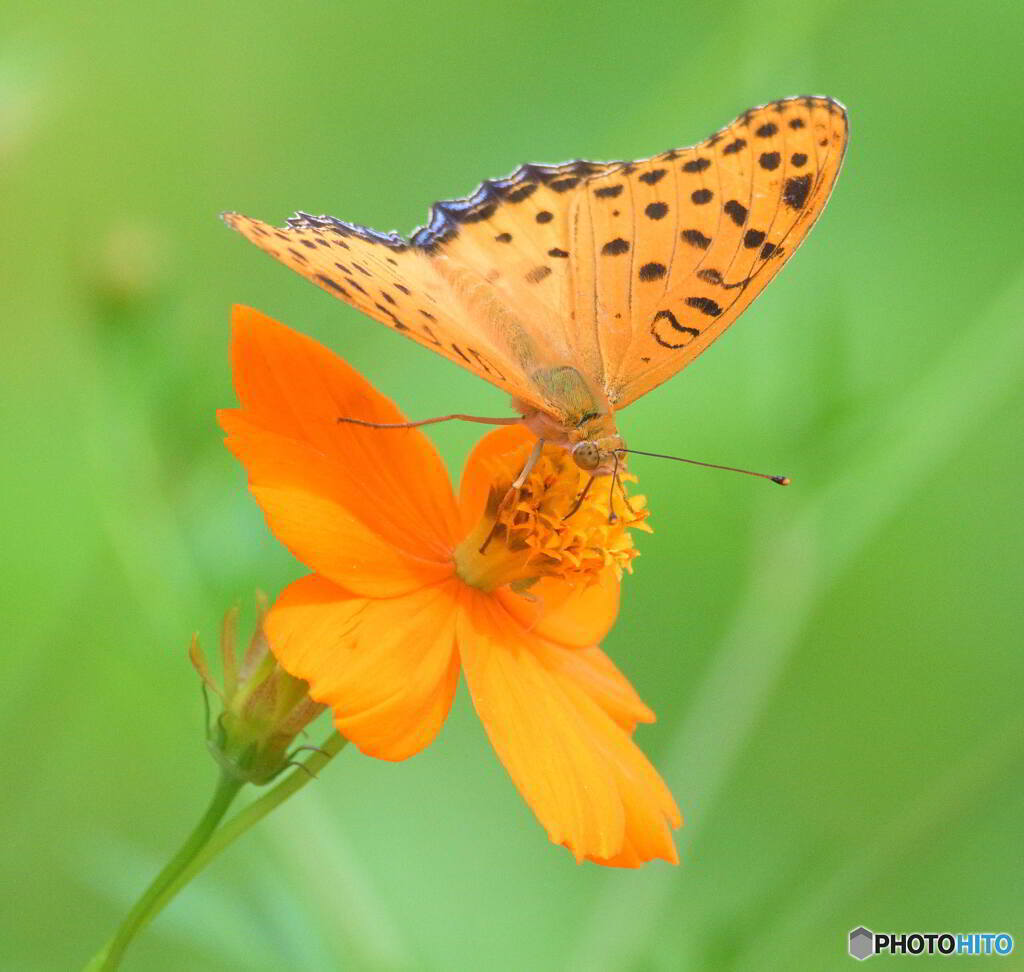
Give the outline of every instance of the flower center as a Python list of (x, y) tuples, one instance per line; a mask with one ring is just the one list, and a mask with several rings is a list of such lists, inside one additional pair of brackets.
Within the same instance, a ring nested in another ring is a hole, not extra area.
[(455, 550), (456, 573), (465, 583), (488, 592), (507, 584), (522, 592), (542, 577), (557, 576), (573, 584), (590, 585), (604, 568), (611, 567), (619, 574), (632, 571), (632, 561), (637, 555), (629, 529), (651, 530), (645, 521), (649, 515), (644, 496), (627, 497), (622, 481), (636, 482), (635, 477), (622, 471), (617, 485), (609, 475), (594, 479), (578, 467), (566, 449), (547, 445), (518, 493), (510, 489), (525, 462), (529, 447), (513, 450), (497, 462), (483, 517)]

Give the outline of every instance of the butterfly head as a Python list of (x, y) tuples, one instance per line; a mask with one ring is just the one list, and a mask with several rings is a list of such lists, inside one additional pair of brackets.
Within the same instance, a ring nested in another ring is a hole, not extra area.
[(580, 469), (593, 475), (610, 475), (619, 467), (624, 465), (621, 456), (621, 449), (625, 446), (619, 435), (604, 435), (598, 437), (581, 439), (571, 446), (570, 453), (575, 463)]
[(593, 472), (601, 463), (601, 449), (594, 440), (585, 440), (577, 443), (572, 447), (571, 453), (574, 461), (581, 470)]

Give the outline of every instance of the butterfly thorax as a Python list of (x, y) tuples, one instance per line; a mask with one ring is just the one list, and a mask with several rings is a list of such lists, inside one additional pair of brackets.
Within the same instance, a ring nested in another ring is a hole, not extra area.
[[(571, 453), (578, 466), (596, 475), (609, 475), (614, 471), (616, 464), (616, 451), (624, 448), (626, 444), (618, 432), (613, 415), (608, 412), (586, 414), (578, 419), (574, 416), (567, 421), (560, 420), (549, 413), (535, 408), (521, 401), (514, 400), (513, 405), (523, 416), (523, 424), (539, 438), (565, 449)], [(624, 466), (624, 457), (620, 457), (619, 466)]]

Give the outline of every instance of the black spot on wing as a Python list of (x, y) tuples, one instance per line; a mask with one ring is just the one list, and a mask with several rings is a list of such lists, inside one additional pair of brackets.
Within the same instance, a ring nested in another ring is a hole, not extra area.
[(658, 220), (664, 217), (668, 211), (668, 206), (663, 202), (655, 202), (647, 205), (645, 209), (645, 214), (651, 219)]
[(386, 307), (379, 303), (375, 303), (376, 310), (383, 315), (390, 318), (396, 328), (401, 331), (406, 331), (410, 329), (392, 312)]
[(553, 220), (553, 213), (546, 210), (542, 210), (536, 214), (535, 219), (537, 223), (544, 224)]
[(683, 164), (682, 170), (691, 173), (699, 173), (705, 170), (711, 166), (711, 160), (706, 157), (698, 157), (698, 158), (690, 160)]
[[(684, 347), (693, 341), (700, 333), (698, 329), (680, 324), (671, 309), (657, 311), (652, 321), (650, 330), (653, 337), (661, 345), (667, 348), (676, 349)], [(666, 323), (671, 330), (666, 328)]]
[(536, 191), (537, 187), (536, 183), (528, 183), (509, 191), (504, 196), (505, 201), (515, 204), (520, 202), (526, 199)]
[(595, 190), (594, 195), (599, 198), (606, 198), (617, 197), (623, 190), (623, 184), (618, 184), (609, 186), (602, 187)]
[(790, 161), (794, 168), (799, 168), (806, 164), (808, 156), (803, 153), (793, 153)]
[(759, 164), (763, 169), (771, 171), (777, 168), (782, 160), (779, 152), (771, 152), (769, 153), (762, 153), (759, 158)]
[(720, 305), (712, 299), (705, 297), (687, 297), (684, 302), (689, 306), (697, 309), (708, 316), (717, 316), (722, 313), (722, 309)]
[(487, 201), (484, 204), (464, 209), (449, 209), (449, 213), (456, 222), (467, 224), (483, 221), (489, 219), (494, 213), (498, 204), (496, 201)]
[(749, 229), (744, 236), (743, 243), (746, 248), (751, 249), (755, 248), (761, 245), (765, 238), (765, 233), (755, 229)]
[(630, 247), (628, 242), (624, 239), (620, 237), (612, 240), (604, 244), (601, 253), (607, 255), (619, 255), (628, 252)]
[(640, 181), (652, 186), (661, 180), (666, 174), (667, 170), (663, 168), (651, 170), (642, 174), (638, 177)]
[(807, 174), (797, 177), (793, 177), (786, 180), (783, 196), (783, 200), (791, 209), (799, 209), (804, 206), (811, 187), (811, 174)]
[(667, 272), (667, 268), (663, 264), (655, 262), (650, 262), (640, 267), (638, 275), (641, 281), (653, 281), (663, 278)]
[(348, 291), (340, 284), (328, 276), (321, 274), (316, 274), (315, 278), (323, 284), (328, 287), (347, 298), (349, 297)]
[(747, 208), (736, 200), (730, 200), (724, 205), (724, 210), (730, 217), (736, 226), (743, 226), (747, 218), (748, 212)]
[(691, 199), (694, 204), (700, 205), (708, 203), (713, 198), (713, 194), (711, 190), (706, 188), (702, 188), (691, 193)]
[(575, 187), (580, 181), (580, 177), (575, 176), (551, 181), (548, 186), (556, 192), (561, 193)]
[(688, 229), (681, 232), (681, 238), (686, 242), (692, 246), (703, 249), (707, 249), (712, 242), (710, 238), (704, 235), (698, 229)]
[(756, 137), (767, 138), (776, 134), (778, 130), (776, 124), (769, 122), (759, 127), (755, 132)]

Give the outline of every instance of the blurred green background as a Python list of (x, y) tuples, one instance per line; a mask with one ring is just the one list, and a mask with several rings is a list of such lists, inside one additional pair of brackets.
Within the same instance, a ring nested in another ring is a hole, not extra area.
[[(427, 205), (529, 161), (640, 156), (699, 140), (749, 106), (792, 93), (829, 93), (850, 107), (853, 139), (834, 199), (804, 248), (734, 330), (689, 370), (621, 415), (622, 431), (633, 446), (791, 474), (791, 489), (651, 460), (632, 463), (655, 514), (608, 649), (660, 717), (637, 737), (669, 782), (688, 820), (677, 839), (684, 865), (618, 873), (583, 865), (549, 843), (493, 756), (463, 690), (440, 740), (407, 764), (383, 764), (350, 752), (207, 871), (131, 949), (128, 969), (845, 969), (847, 930), (1004, 931), (1024, 935), (1021, 595), (1024, 333), (1022, 5), (1008, 2), (862, 2), (404, 4), (58, 3), (0, 11), (0, 279), (4, 309), (3, 396), (3, 885), (0, 964), (4, 969), (73, 969), (99, 946), (205, 805), (215, 774), (203, 746), (201, 695), (184, 651), (194, 628), (212, 650), (221, 612), (259, 586), (273, 593), (303, 571), (270, 537), (214, 422), (214, 409), (234, 403), (227, 356), (230, 303), (247, 302), (334, 347), (413, 416), (504, 409), (504, 395), (344, 307), (230, 233), (216, 217), (229, 207), (278, 222), (299, 208), (405, 231), (423, 221)], [(434, 436), (455, 471), (480, 430), (442, 426)]]

